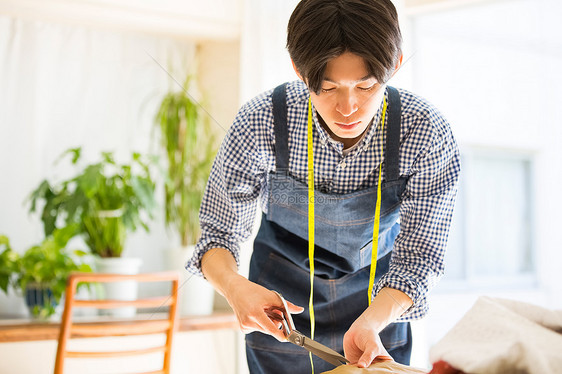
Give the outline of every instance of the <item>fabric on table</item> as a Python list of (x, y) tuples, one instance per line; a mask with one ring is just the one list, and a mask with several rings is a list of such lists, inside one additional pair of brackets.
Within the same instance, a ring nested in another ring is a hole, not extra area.
[(477, 374), (482, 373), (490, 374), (501, 373), (562, 373), (562, 311), (554, 311), (523, 302), (489, 297), (481, 297), (459, 322), (430, 350), (430, 358), (433, 363), (441, 360), (465, 372)]
[(398, 363), (390, 360), (376, 360), (367, 368), (361, 368), (351, 365), (343, 365), (322, 374), (385, 374), (389, 373), (396, 374), (427, 374), (427, 371), (426, 371)]

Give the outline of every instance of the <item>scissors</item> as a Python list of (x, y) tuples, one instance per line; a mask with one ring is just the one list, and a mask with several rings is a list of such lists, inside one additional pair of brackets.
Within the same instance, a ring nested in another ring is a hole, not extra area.
[(326, 361), (336, 366), (343, 365), (350, 362), (346, 358), (337, 352), (307, 337), (295, 329), (295, 327), (291, 315), (288, 311), (287, 303), (280, 293), (273, 291), (279, 296), (283, 304), (283, 308), (273, 307), (266, 311), (267, 316), (274, 321), (281, 322), (281, 327), (288, 342), (304, 348), (313, 354)]

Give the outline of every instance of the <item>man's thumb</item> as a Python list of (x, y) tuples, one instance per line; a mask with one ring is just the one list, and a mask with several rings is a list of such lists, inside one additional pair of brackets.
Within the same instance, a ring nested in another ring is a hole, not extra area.
[(375, 357), (375, 352), (370, 348), (372, 347), (367, 347), (367, 349), (365, 350), (360, 358), (357, 363), (357, 366), (361, 368), (367, 368), (371, 364)]

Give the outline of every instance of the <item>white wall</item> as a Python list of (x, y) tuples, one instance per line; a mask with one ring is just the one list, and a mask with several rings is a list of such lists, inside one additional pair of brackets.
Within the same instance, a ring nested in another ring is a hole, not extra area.
[(195, 40), (209, 39), (214, 40), (231, 40), (238, 39), (240, 34), (240, 22), (241, 0), (208, 0), (204, 1), (192, 0), (166, 0), (160, 1), (136, 0), (28, 0), (0, 0), (0, 13), (13, 17), (62, 23), (92, 27), (172, 37), (179, 37)]
[(294, 0), (285, 1), (271, 0), (244, 0), (243, 5), (241, 36), (241, 66), (240, 75), (243, 80), (241, 87), (241, 98), (242, 102), (249, 100), (261, 92), (272, 88), (284, 82), (298, 79), (293, 70), (289, 55), (285, 47), (286, 43), (286, 31), (289, 18), (298, 1)]
[[(102, 150), (115, 151), (119, 161), (127, 161), (131, 151), (154, 153), (157, 149), (153, 119), (161, 98), (168, 89), (180, 89), (167, 73), (182, 83), (186, 73), (198, 73), (201, 101), (215, 121), (213, 125), (220, 140), (234, 117), (239, 105), (239, 34), (212, 39), (212, 34), (200, 39), (201, 35), (167, 37), (155, 31), (156, 26), (150, 23), (142, 33), (132, 29), (123, 30), (95, 19), (87, 26), (45, 15), (44, 21), (33, 11), (24, 12), (26, 2), (17, 3), (0, 1), (0, 132), (0, 232), (10, 237), (14, 250), (23, 251), (44, 238), (39, 215), (30, 216), (24, 203), (29, 194), (43, 178), (59, 178), (72, 172), (66, 160), (54, 168), (54, 161), (66, 148), (83, 146), (86, 161), (95, 161)], [(144, 259), (143, 271), (161, 270), (165, 265), (163, 249), (176, 246), (175, 238), (164, 230), (162, 214), (159, 210), (149, 233), (141, 231), (129, 236), (123, 255), (131, 257), (138, 256)], [(216, 20), (228, 14), (233, 24), (239, 23), (239, 2), (217, 0), (211, 4), (190, 2), (190, 7), (178, 8), (178, 15), (191, 9), (202, 22), (212, 18)], [(25, 312), (20, 299), (0, 293), (0, 313), (19, 315)], [(52, 1), (50, 10), (59, 17), (66, 13), (59, 9), (60, 2)], [(112, 13), (114, 4), (106, 9), (106, 18), (119, 16)], [(83, 247), (81, 241), (73, 241), (74, 246)], [(169, 1), (159, 6), (172, 6)]]
[[(562, 208), (562, 198), (557, 191), (562, 181), (562, 150), (560, 142), (562, 138), (561, 94), (558, 88), (562, 83), (562, 28), (559, 22), (562, 11), (561, 2), (546, 0), (480, 1), (476, 5), (416, 14), (410, 17), (411, 30), (407, 37), (413, 38), (413, 81), (410, 88), (433, 102), (445, 115), (451, 123), (463, 154), (481, 150), (529, 155), (534, 167), (534, 188), (530, 196), (534, 221), (532, 228), (535, 260), (535, 280), (516, 279), (486, 281), (467, 284), (447, 282), (446, 277), (436, 288), (430, 298), (431, 312), (424, 321), (417, 324), (425, 351), (458, 321), (479, 295), (490, 295), (522, 300), (552, 308), (562, 308), (562, 275), (559, 270), (562, 256), (558, 234), (560, 221), (559, 213)], [(505, 211), (511, 208), (498, 205), (496, 209)], [(426, 358), (421, 357), (419, 363), (427, 364)]]
[(122, 160), (134, 149), (146, 152), (151, 148), (152, 120), (160, 98), (168, 87), (167, 74), (152, 60), (151, 56), (165, 65), (179, 65), (193, 57), (195, 46), (191, 43), (145, 36), (138, 36), (80, 27), (17, 19), (1, 16), (0, 21), (0, 45), (2, 49), (0, 99), (2, 110), (0, 137), (2, 180), (0, 229), (11, 238), (14, 248), (22, 249), (42, 238), (38, 217), (29, 217), (23, 203), (30, 192), (44, 177), (52, 178), (68, 171), (64, 162), (58, 169), (52, 166), (57, 157), (67, 148), (83, 145), (87, 160), (97, 159), (100, 150), (114, 150)]

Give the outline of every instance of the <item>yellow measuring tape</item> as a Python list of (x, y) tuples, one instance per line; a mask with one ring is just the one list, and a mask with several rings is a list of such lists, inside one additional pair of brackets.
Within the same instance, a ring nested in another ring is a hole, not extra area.
[[(313, 303), (314, 264), (314, 248), (315, 244), (314, 235), (315, 224), (314, 219), (314, 183), (313, 148), (313, 136), (312, 105), (309, 97), (308, 110), (308, 132), (307, 136), (308, 148), (308, 195), (309, 199), (308, 206), (308, 222), (309, 250), (310, 278), (310, 287), (309, 310), (311, 329), (311, 339), (314, 339), (315, 327), (315, 321)], [(312, 353), (309, 353), (310, 362), (311, 362), (312, 373), (314, 374), (314, 369)]]
[[(308, 222), (310, 277), (310, 287), (309, 310), (311, 329), (311, 339), (314, 339), (315, 325), (313, 302), (314, 270), (314, 248), (315, 244), (314, 235), (314, 230), (315, 226), (314, 221), (314, 173), (313, 150), (313, 130), (312, 107), (311, 99), (309, 97), (308, 108), (308, 128), (307, 134), (308, 156), (308, 196), (309, 200), (308, 205)], [(371, 305), (371, 297), (374, 285), (378, 251), (378, 237), (380, 221), (381, 193), (382, 165), (382, 159), (379, 167), (375, 213), (372, 248), (372, 253), (368, 294), (368, 305)], [(384, 127), (387, 102), (385, 96), (383, 104), (383, 108), (381, 120), (381, 133), (384, 134)], [(312, 353), (309, 354), (313, 374), (314, 374), (314, 369)], [(381, 145), (381, 156), (383, 153), (383, 145)]]
[[(377, 189), (377, 197), (376, 202), (374, 223), (372, 245), (372, 252), (368, 293), (368, 305), (371, 305), (372, 294), (374, 283), (378, 254), (378, 239), (380, 220), (381, 199), (382, 159), (379, 166)], [(385, 117), (387, 105), (386, 96), (383, 103), (383, 108), (381, 120), (381, 134), (384, 134)], [(383, 143), (381, 140), (381, 155), (383, 155)]]

